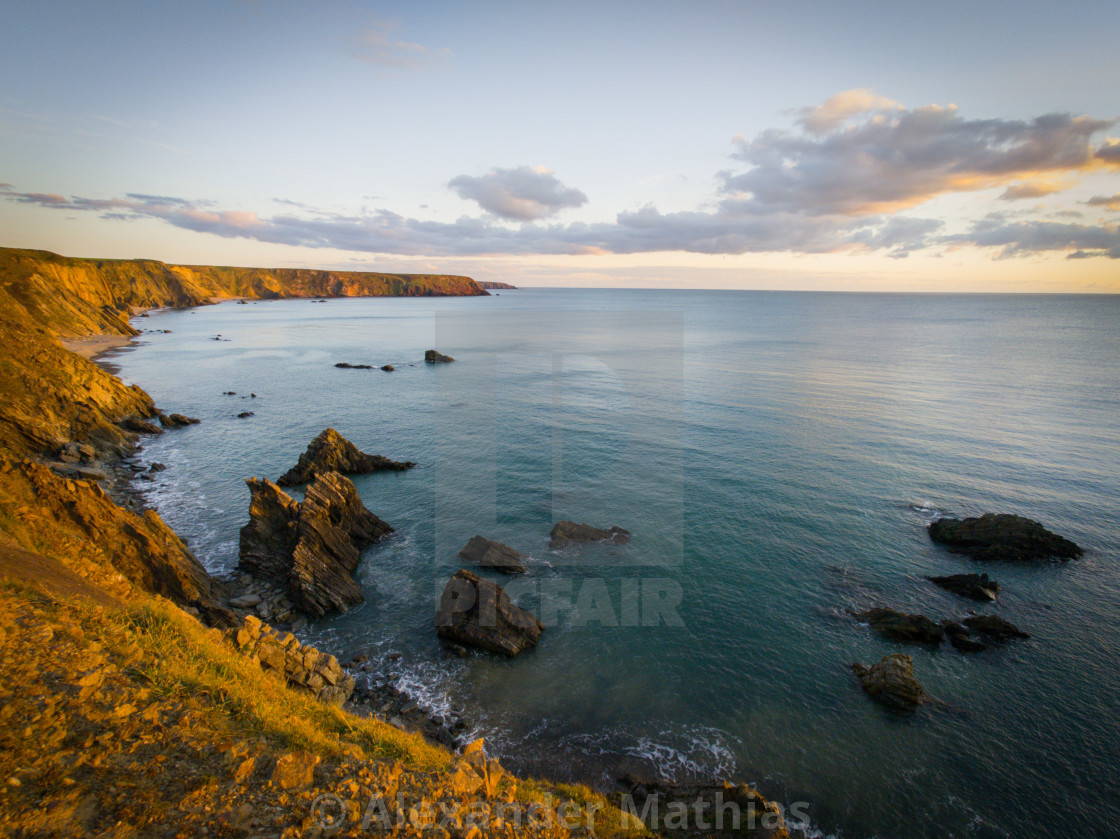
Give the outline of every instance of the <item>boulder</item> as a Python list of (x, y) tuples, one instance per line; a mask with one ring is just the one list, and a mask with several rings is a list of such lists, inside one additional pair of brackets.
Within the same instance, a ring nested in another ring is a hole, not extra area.
[(247, 418), (255, 416), (255, 413), (251, 411), (244, 411), (237, 414), (237, 418)]
[(1029, 638), (1030, 635), (1022, 631), (1013, 624), (995, 614), (965, 618), (963, 622), (966, 626), (975, 631), (989, 636), (999, 640), (1003, 640), (1011, 638)]
[(954, 552), (967, 554), (978, 560), (1035, 561), (1056, 558), (1063, 560), (1080, 557), (1083, 551), (1077, 544), (1049, 531), (1040, 523), (1017, 515), (988, 513), (978, 518), (967, 518), (963, 520), (944, 518), (932, 523), (929, 528), (931, 540), (944, 545)]
[(430, 363), (446, 363), (455, 361), (455, 359), (449, 356), (440, 353), (434, 349), (430, 349), (425, 352), (425, 362)]
[(869, 667), (859, 663), (850, 665), (860, 681), (864, 691), (874, 700), (886, 706), (899, 710), (912, 711), (927, 698), (922, 686), (915, 678), (912, 659), (907, 655), (896, 653), (884, 657), (876, 664)]
[(536, 644), (545, 627), (533, 614), (514, 605), (502, 587), (462, 568), (451, 578), (442, 595), (435, 622), (438, 636), (446, 640), (509, 656), (513, 656)]
[(160, 414), (158, 418), (161, 424), (165, 428), (171, 428), (173, 429), (200, 423), (200, 419), (189, 417), (178, 413), (174, 413), (169, 415)]
[(558, 549), (574, 543), (585, 542), (608, 542), (614, 544), (621, 544), (629, 541), (631, 537), (630, 532), (614, 525), (608, 530), (604, 530), (587, 525), (569, 521), (561, 521), (556, 523), (550, 532), (550, 549)]
[(125, 429), (136, 433), (157, 435), (162, 433), (162, 428), (148, 420), (135, 416), (129, 416), (120, 422), (121, 427)]
[(380, 367), (381, 370), (387, 372), (393, 372), (395, 368), (390, 364), (386, 364)]
[(275, 484), (267, 480), (247, 479), (251, 492), (250, 521), (240, 531), (240, 568), (286, 588), (294, 604), (305, 614), (318, 618), (335, 611), (342, 611), (363, 601), (362, 591), (351, 575), (358, 565), (361, 549), (391, 533), (392, 528), (364, 507), (352, 483), (338, 473), (328, 472), (318, 476), (307, 488), (303, 503), (296, 502)]
[(875, 608), (861, 613), (851, 613), (856, 617), (869, 623), (874, 630), (893, 640), (914, 643), (940, 644), (944, 632), (943, 627), (923, 615), (902, 613), (888, 608)]
[[(622, 824), (631, 830), (639, 824), (638, 818), (645, 817), (649, 835), (665, 837), (704, 837), (708, 839), (789, 839), (790, 835), (784, 816), (784, 808), (778, 803), (767, 799), (750, 785), (727, 782), (693, 781), (673, 782), (628, 776), (620, 782), (627, 790), (627, 797), (614, 799), (628, 815)], [(806, 835), (797, 830), (796, 836)]]
[(988, 574), (958, 574), (945, 576), (931, 576), (926, 578), (930, 581), (943, 588), (959, 595), (983, 602), (990, 602), (995, 601), (999, 588), (999, 584), (989, 579)]
[(524, 564), (522, 554), (506, 545), (486, 538), (476, 534), (459, 553), (460, 557), (481, 567), (490, 568), (511, 574), (525, 574), (527, 570)]
[(361, 474), (385, 470), (400, 471), (412, 468), (415, 464), (411, 462), (397, 462), (381, 456), (366, 454), (332, 428), (326, 428), (318, 435), (299, 458), (297, 464), (276, 481), (281, 487), (309, 483), (316, 475), (328, 472), (336, 472), (342, 474)]

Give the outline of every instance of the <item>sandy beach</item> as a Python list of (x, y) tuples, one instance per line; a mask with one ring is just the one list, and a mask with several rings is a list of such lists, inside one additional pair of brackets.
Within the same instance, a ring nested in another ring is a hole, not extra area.
[(92, 359), (106, 351), (128, 345), (133, 336), (117, 335), (95, 335), (79, 338), (63, 339), (59, 342), (67, 349), (88, 359)]

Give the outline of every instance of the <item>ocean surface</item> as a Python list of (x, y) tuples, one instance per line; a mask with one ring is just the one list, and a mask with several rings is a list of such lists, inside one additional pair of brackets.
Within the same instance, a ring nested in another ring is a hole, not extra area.
[[(845, 839), (1118, 836), (1120, 828), (1120, 297), (937, 295), (526, 289), (485, 298), (289, 300), (153, 313), (133, 325), (160, 330), (110, 358), (125, 380), (144, 386), (162, 408), (199, 417), (203, 423), (147, 441), (142, 457), (168, 465), (144, 491), (213, 573), (235, 569), (239, 529), (247, 520), (247, 476), (278, 478), (322, 429), (331, 425), (366, 451), (418, 463), (410, 472), (354, 477), (365, 504), (397, 529), (390, 539), (365, 551), (358, 575), (368, 598), (358, 609), (307, 627), (305, 638), (339, 653), (371, 655), (408, 691), (435, 709), (461, 709), (510, 768), (607, 786), (621, 773), (748, 780), (787, 806), (803, 801), (815, 830)], [(436, 594), (460, 563), (454, 555), (477, 532), (528, 553), (530, 574), (509, 589), (549, 624), (537, 648), (514, 659), (447, 656), (432, 629)], [(1019, 512), (1084, 546), (1084, 558), (1064, 564), (980, 566), (931, 544), (925, 528), (935, 517)], [(942, 619), (994, 611), (1033, 635), (974, 655), (883, 641), (845, 612), (881, 604)], [(864, 696), (849, 667), (897, 651), (908, 652), (927, 691), (947, 705), (903, 716)], [(630, 544), (549, 551), (548, 530), (560, 518), (633, 532)], [(981, 570), (1002, 584), (999, 604), (983, 606), (936, 588), (924, 576)], [(454, 364), (425, 365), (422, 354), (432, 346), (457, 358)], [(396, 371), (335, 369), (340, 362), (395, 365)]]

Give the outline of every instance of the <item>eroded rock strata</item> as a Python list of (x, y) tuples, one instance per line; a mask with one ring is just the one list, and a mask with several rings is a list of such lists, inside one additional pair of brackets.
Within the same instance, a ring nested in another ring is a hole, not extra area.
[(351, 575), (358, 565), (361, 549), (392, 533), (392, 528), (364, 507), (352, 483), (337, 472), (320, 474), (308, 487), (303, 502), (297, 502), (269, 480), (247, 479), (251, 494), (250, 520), (240, 532), (240, 568), (286, 587), (295, 606), (308, 616), (317, 618), (336, 611), (344, 611), (364, 600), (361, 589)]
[(382, 456), (365, 454), (333, 428), (326, 428), (318, 435), (299, 458), (297, 464), (280, 477), (277, 482), (280, 487), (308, 483), (317, 475), (329, 472), (336, 472), (344, 475), (369, 473), (379, 471), (403, 471), (413, 467), (415, 463), (394, 461)]
[(464, 569), (456, 572), (443, 591), (435, 622), (438, 636), (443, 639), (508, 656), (513, 656), (535, 645), (544, 629), (544, 625), (531, 613), (513, 604), (508, 595), (500, 585)]
[(527, 572), (523, 555), (514, 549), (504, 544), (486, 538), (480, 535), (475, 535), (459, 553), (459, 557), (474, 563), (480, 567), (489, 568), (510, 574), (523, 574)]

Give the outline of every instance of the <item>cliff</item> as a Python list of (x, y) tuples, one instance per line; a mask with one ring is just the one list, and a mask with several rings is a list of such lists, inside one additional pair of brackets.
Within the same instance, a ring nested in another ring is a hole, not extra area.
[(202, 306), (218, 298), (272, 299), (298, 297), (385, 296), (456, 296), (488, 294), (469, 277), (445, 275), (407, 275), (307, 270), (170, 265), (152, 260), (99, 260), (63, 257), (43, 251), (0, 248), (0, 340), (5, 345), (0, 359), (0, 456), (21, 457), (34, 453), (53, 453), (70, 440), (85, 440), (104, 450), (123, 450), (130, 436), (116, 425), (127, 416), (152, 417), (157, 414), (150, 398), (138, 388), (128, 387), (102, 369), (64, 349), (58, 340), (97, 334), (128, 336), (137, 334), (127, 321), (134, 308)]
[(519, 287), (505, 283), (493, 281), (476, 281), (481, 288), (488, 290), (515, 290)]

